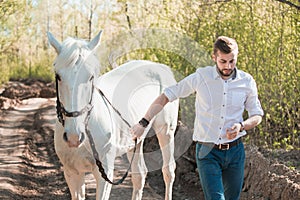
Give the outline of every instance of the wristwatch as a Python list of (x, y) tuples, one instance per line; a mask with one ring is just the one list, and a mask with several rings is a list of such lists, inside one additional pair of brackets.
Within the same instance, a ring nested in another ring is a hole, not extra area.
[(140, 125), (145, 128), (149, 125), (149, 121), (147, 119), (143, 118), (139, 121), (139, 123)]
[(245, 130), (245, 126), (244, 126), (243, 122), (239, 122), (241, 126), (240, 131), (241, 132)]

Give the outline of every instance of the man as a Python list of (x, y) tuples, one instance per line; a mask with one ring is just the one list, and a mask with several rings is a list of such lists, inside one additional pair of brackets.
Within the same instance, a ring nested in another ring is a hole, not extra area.
[[(196, 143), (196, 159), (200, 180), (206, 200), (238, 200), (242, 189), (244, 173), (244, 164), (245, 156), (244, 147), (240, 137), (246, 135), (246, 130), (252, 129), (260, 123), (263, 115), (263, 111), (258, 97), (256, 84), (252, 76), (236, 68), (238, 52), (238, 46), (235, 40), (229, 37), (221, 36), (215, 41), (212, 58), (216, 65), (197, 69), (196, 72), (188, 76), (175, 85), (168, 87), (152, 104), (141, 121), (131, 129), (134, 138), (139, 138), (143, 133), (150, 120), (168, 103), (176, 99), (186, 97), (195, 92), (196, 94), (196, 100), (195, 104), (196, 110), (193, 139)], [(243, 113), (246, 108), (249, 116), (247, 120), (243, 120)]]

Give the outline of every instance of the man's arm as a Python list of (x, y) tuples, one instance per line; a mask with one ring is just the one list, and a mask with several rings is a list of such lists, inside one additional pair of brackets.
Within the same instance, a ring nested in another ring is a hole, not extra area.
[(163, 94), (159, 95), (161, 96), (158, 96), (150, 106), (144, 117), (146, 119), (149, 121), (151, 121), (153, 118), (155, 116), (160, 112), (169, 101), (167, 97)]
[(262, 116), (258, 115), (255, 115), (248, 118), (248, 119), (243, 122), (242, 122), (244, 126), (245, 131), (246, 130), (249, 130), (255, 127), (260, 124), (262, 120)]
[[(160, 94), (162, 95), (158, 96), (150, 106), (147, 111), (145, 115), (144, 114), (144, 119), (145, 119), (149, 122), (160, 112), (169, 101), (169, 100), (164, 94)], [(139, 124), (134, 125), (130, 130), (133, 136), (133, 139), (139, 138), (143, 133), (145, 129), (142, 125), (138, 123)]]
[[(242, 129), (245, 130), (249, 130), (255, 127), (260, 124), (262, 120), (262, 116), (260, 115), (253, 115), (246, 120), (240, 123), (235, 123), (231, 128), (226, 130), (226, 135), (228, 139), (234, 139)], [(243, 127), (242, 125), (243, 123)]]

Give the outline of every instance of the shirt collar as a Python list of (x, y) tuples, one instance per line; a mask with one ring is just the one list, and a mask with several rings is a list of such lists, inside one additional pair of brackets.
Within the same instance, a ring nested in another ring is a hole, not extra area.
[(221, 77), (218, 72), (217, 70), (218, 70), (216, 65), (214, 66), (213, 75), (214, 79), (216, 79), (216, 80), (220, 78), (221, 78)]

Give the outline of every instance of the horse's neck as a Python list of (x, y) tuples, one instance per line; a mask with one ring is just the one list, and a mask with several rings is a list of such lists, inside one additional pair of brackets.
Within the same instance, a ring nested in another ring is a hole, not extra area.
[(118, 155), (121, 151), (121, 154), (128, 150), (128, 148), (134, 145), (131, 135), (129, 132), (129, 127), (122, 121), (120, 116), (116, 112), (105, 98), (99, 94), (97, 90), (95, 96), (95, 100), (93, 102), (93, 111), (91, 114), (91, 119), (90, 124), (93, 129), (92, 133), (94, 137), (101, 141), (103, 146), (112, 145), (118, 149)]
[(114, 128), (114, 125), (112, 117), (112, 110), (104, 99), (96, 89), (94, 92), (94, 94), (92, 104), (93, 105), (93, 109), (91, 113), (90, 122), (89, 122), (94, 129), (100, 131), (101, 133), (101, 135), (106, 135), (112, 133)]

